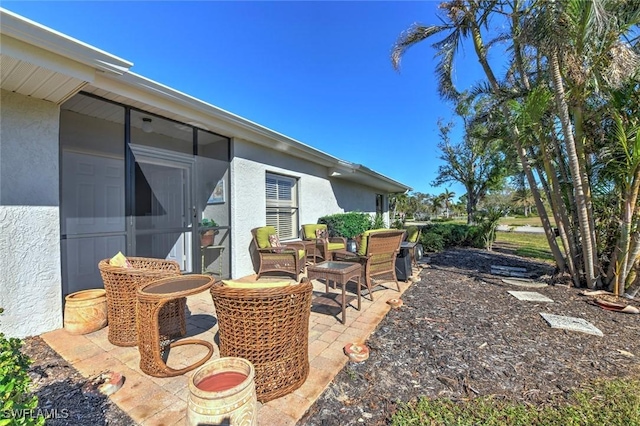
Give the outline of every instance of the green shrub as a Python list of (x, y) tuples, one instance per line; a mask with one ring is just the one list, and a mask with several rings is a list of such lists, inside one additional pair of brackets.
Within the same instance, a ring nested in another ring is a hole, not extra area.
[(38, 397), (30, 393), (31, 380), (27, 373), (31, 360), (20, 351), (22, 340), (15, 338), (6, 338), (4, 333), (0, 333), (0, 426), (11, 425), (44, 425), (44, 419), (41, 415), (37, 415)]
[(477, 248), (485, 248), (487, 234), (485, 229), (477, 226), (454, 223), (434, 223), (423, 226), (422, 235), (420, 241), (426, 251), (438, 251), (454, 247), (465, 247), (469, 246)]
[(431, 252), (438, 252), (444, 250), (445, 246), (443, 236), (435, 232), (427, 232), (423, 231), (421, 235), (420, 241), (423, 247), (424, 251)]
[(468, 227), (468, 231), (467, 236), (469, 242), (469, 246), (476, 248), (485, 248), (485, 244), (484, 235), (479, 227), (473, 225)]
[(381, 214), (377, 213), (372, 223), (371, 228), (372, 229), (378, 229), (385, 228), (386, 226), (383, 216)]
[(394, 220), (391, 226), (391, 228), (398, 229), (404, 229), (404, 223), (402, 220), (398, 219), (397, 219), (395, 220)]
[(484, 242), (483, 248), (491, 250), (496, 237), (496, 229), (499, 223), (500, 218), (503, 216), (504, 212), (498, 208), (491, 208), (481, 212), (476, 216), (478, 229)]
[(466, 246), (470, 245), (470, 241), (468, 238), (469, 232), (469, 228), (467, 225), (453, 224), (449, 226), (449, 237), (447, 241), (447, 246)]
[(342, 213), (325, 216), (318, 219), (318, 223), (327, 225), (330, 236), (339, 236), (347, 238), (353, 238), (367, 230), (372, 229), (373, 223), (369, 214), (361, 212), (349, 212), (347, 213)]

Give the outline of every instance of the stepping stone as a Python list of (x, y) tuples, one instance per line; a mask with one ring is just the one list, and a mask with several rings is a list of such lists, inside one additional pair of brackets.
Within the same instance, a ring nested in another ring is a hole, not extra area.
[(511, 285), (522, 287), (535, 288), (543, 288), (549, 286), (543, 282), (534, 281), (530, 279), (512, 278), (506, 278), (501, 281)]
[(519, 300), (527, 301), (544, 302), (549, 302), (553, 303), (553, 300), (541, 294), (536, 292), (520, 291), (508, 291), (508, 293), (515, 297)]
[(493, 269), (511, 271), (516, 272), (520, 272), (524, 273), (528, 271), (524, 268), (520, 267), (516, 267), (497, 265), (491, 265), (492, 270)]
[(539, 313), (552, 328), (556, 328), (582, 332), (598, 336), (603, 336), (603, 332), (584, 319), (579, 318), (543, 313)]
[(498, 265), (491, 265), (491, 273), (495, 275), (507, 276), (516, 277), (527, 278), (532, 274), (525, 269), (525, 268), (504, 266)]

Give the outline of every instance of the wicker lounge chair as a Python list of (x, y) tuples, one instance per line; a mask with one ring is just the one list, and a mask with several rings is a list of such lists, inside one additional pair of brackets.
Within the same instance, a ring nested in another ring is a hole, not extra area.
[[(108, 341), (117, 346), (137, 346), (136, 313), (136, 292), (138, 288), (152, 281), (167, 277), (181, 274), (180, 268), (177, 262), (160, 259), (136, 257), (127, 257), (133, 267), (127, 268), (123, 267), (111, 266), (108, 259), (101, 260), (98, 265), (103, 281), (107, 299)], [(186, 304), (186, 298), (181, 298), (165, 305), (160, 311), (158, 320), (160, 325), (162, 334), (172, 336), (184, 336), (186, 332), (185, 312)]]
[(346, 239), (343, 237), (329, 237), (325, 239), (321, 238), (317, 238), (316, 232), (318, 229), (327, 231), (327, 224), (307, 224), (302, 226), (302, 239), (304, 240), (316, 242), (316, 255), (324, 260), (332, 260), (334, 252), (344, 252), (346, 249)]
[(396, 283), (399, 292), (400, 288), (395, 269), (395, 261), (401, 245), (405, 232), (401, 230), (377, 229), (368, 231), (362, 235), (357, 253), (352, 254), (344, 253), (336, 253), (336, 259), (346, 261), (357, 261), (361, 263), (362, 267), (362, 277), (361, 282), (365, 283), (369, 292), (369, 296), (373, 302), (373, 295), (372, 291), (374, 278), (388, 277)]
[(306, 380), (309, 371), (308, 340), (309, 322), (313, 285), (304, 277), (303, 282), (284, 287), (247, 289), (229, 287), (220, 282), (214, 284), (210, 290), (214, 304), (219, 328), (219, 342), (220, 356), (224, 357), (228, 356), (245, 358), (254, 364), (257, 399), (263, 403), (285, 395), (300, 387)]
[(283, 272), (294, 275), (296, 282), (299, 278), (299, 274), (304, 272), (306, 253), (303, 243), (288, 242), (277, 247), (272, 247), (268, 237), (276, 234), (276, 230), (272, 225), (252, 229), (253, 240), (259, 256), (259, 266), (257, 274), (258, 278), (263, 274), (269, 272)]

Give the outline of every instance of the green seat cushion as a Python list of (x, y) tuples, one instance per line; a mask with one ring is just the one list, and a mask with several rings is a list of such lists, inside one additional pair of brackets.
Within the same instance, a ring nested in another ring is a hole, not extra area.
[(304, 239), (312, 239), (316, 238), (316, 230), (319, 229), (327, 229), (327, 225), (325, 224), (305, 224), (307, 225), (302, 225), (302, 227), (304, 234)]
[(329, 251), (338, 250), (344, 250), (345, 248), (345, 244), (341, 243), (334, 243), (330, 242), (326, 244)]
[(363, 233), (357, 253), (358, 254), (362, 256), (366, 255), (367, 249), (368, 236), (374, 233), (378, 232), (382, 232), (391, 231), (391, 229), (371, 229), (373, 230), (368, 230)]
[[(270, 257), (277, 256), (279, 256), (285, 259), (289, 258), (290, 260), (289, 256), (291, 256), (293, 248), (285, 247), (281, 247), (276, 251), (275, 251), (269, 254)], [(306, 250), (302, 249), (298, 249), (297, 251), (299, 259), (304, 259), (306, 254)], [(283, 250), (286, 253), (282, 253)]]
[(231, 288), (248, 289), (276, 288), (281, 287), (286, 287), (292, 284), (290, 281), (266, 282), (242, 282), (230, 280), (222, 280), (224, 285)]
[(264, 226), (256, 230), (256, 237), (257, 243), (259, 248), (267, 248), (271, 246), (269, 239), (269, 235), (276, 235), (277, 233), (275, 227), (271, 226)]
[(417, 242), (418, 240), (419, 232), (419, 228), (416, 226), (414, 226), (413, 225), (406, 228), (407, 236), (407, 241), (410, 242)]

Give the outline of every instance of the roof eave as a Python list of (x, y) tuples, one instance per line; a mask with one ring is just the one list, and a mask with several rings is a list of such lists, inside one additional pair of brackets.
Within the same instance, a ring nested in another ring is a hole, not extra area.
[(127, 72), (134, 64), (116, 56), (54, 30), (0, 7), (0, 18), (1, 22), (0, 33), (25, 42), (100, 70), (120, 75)]

